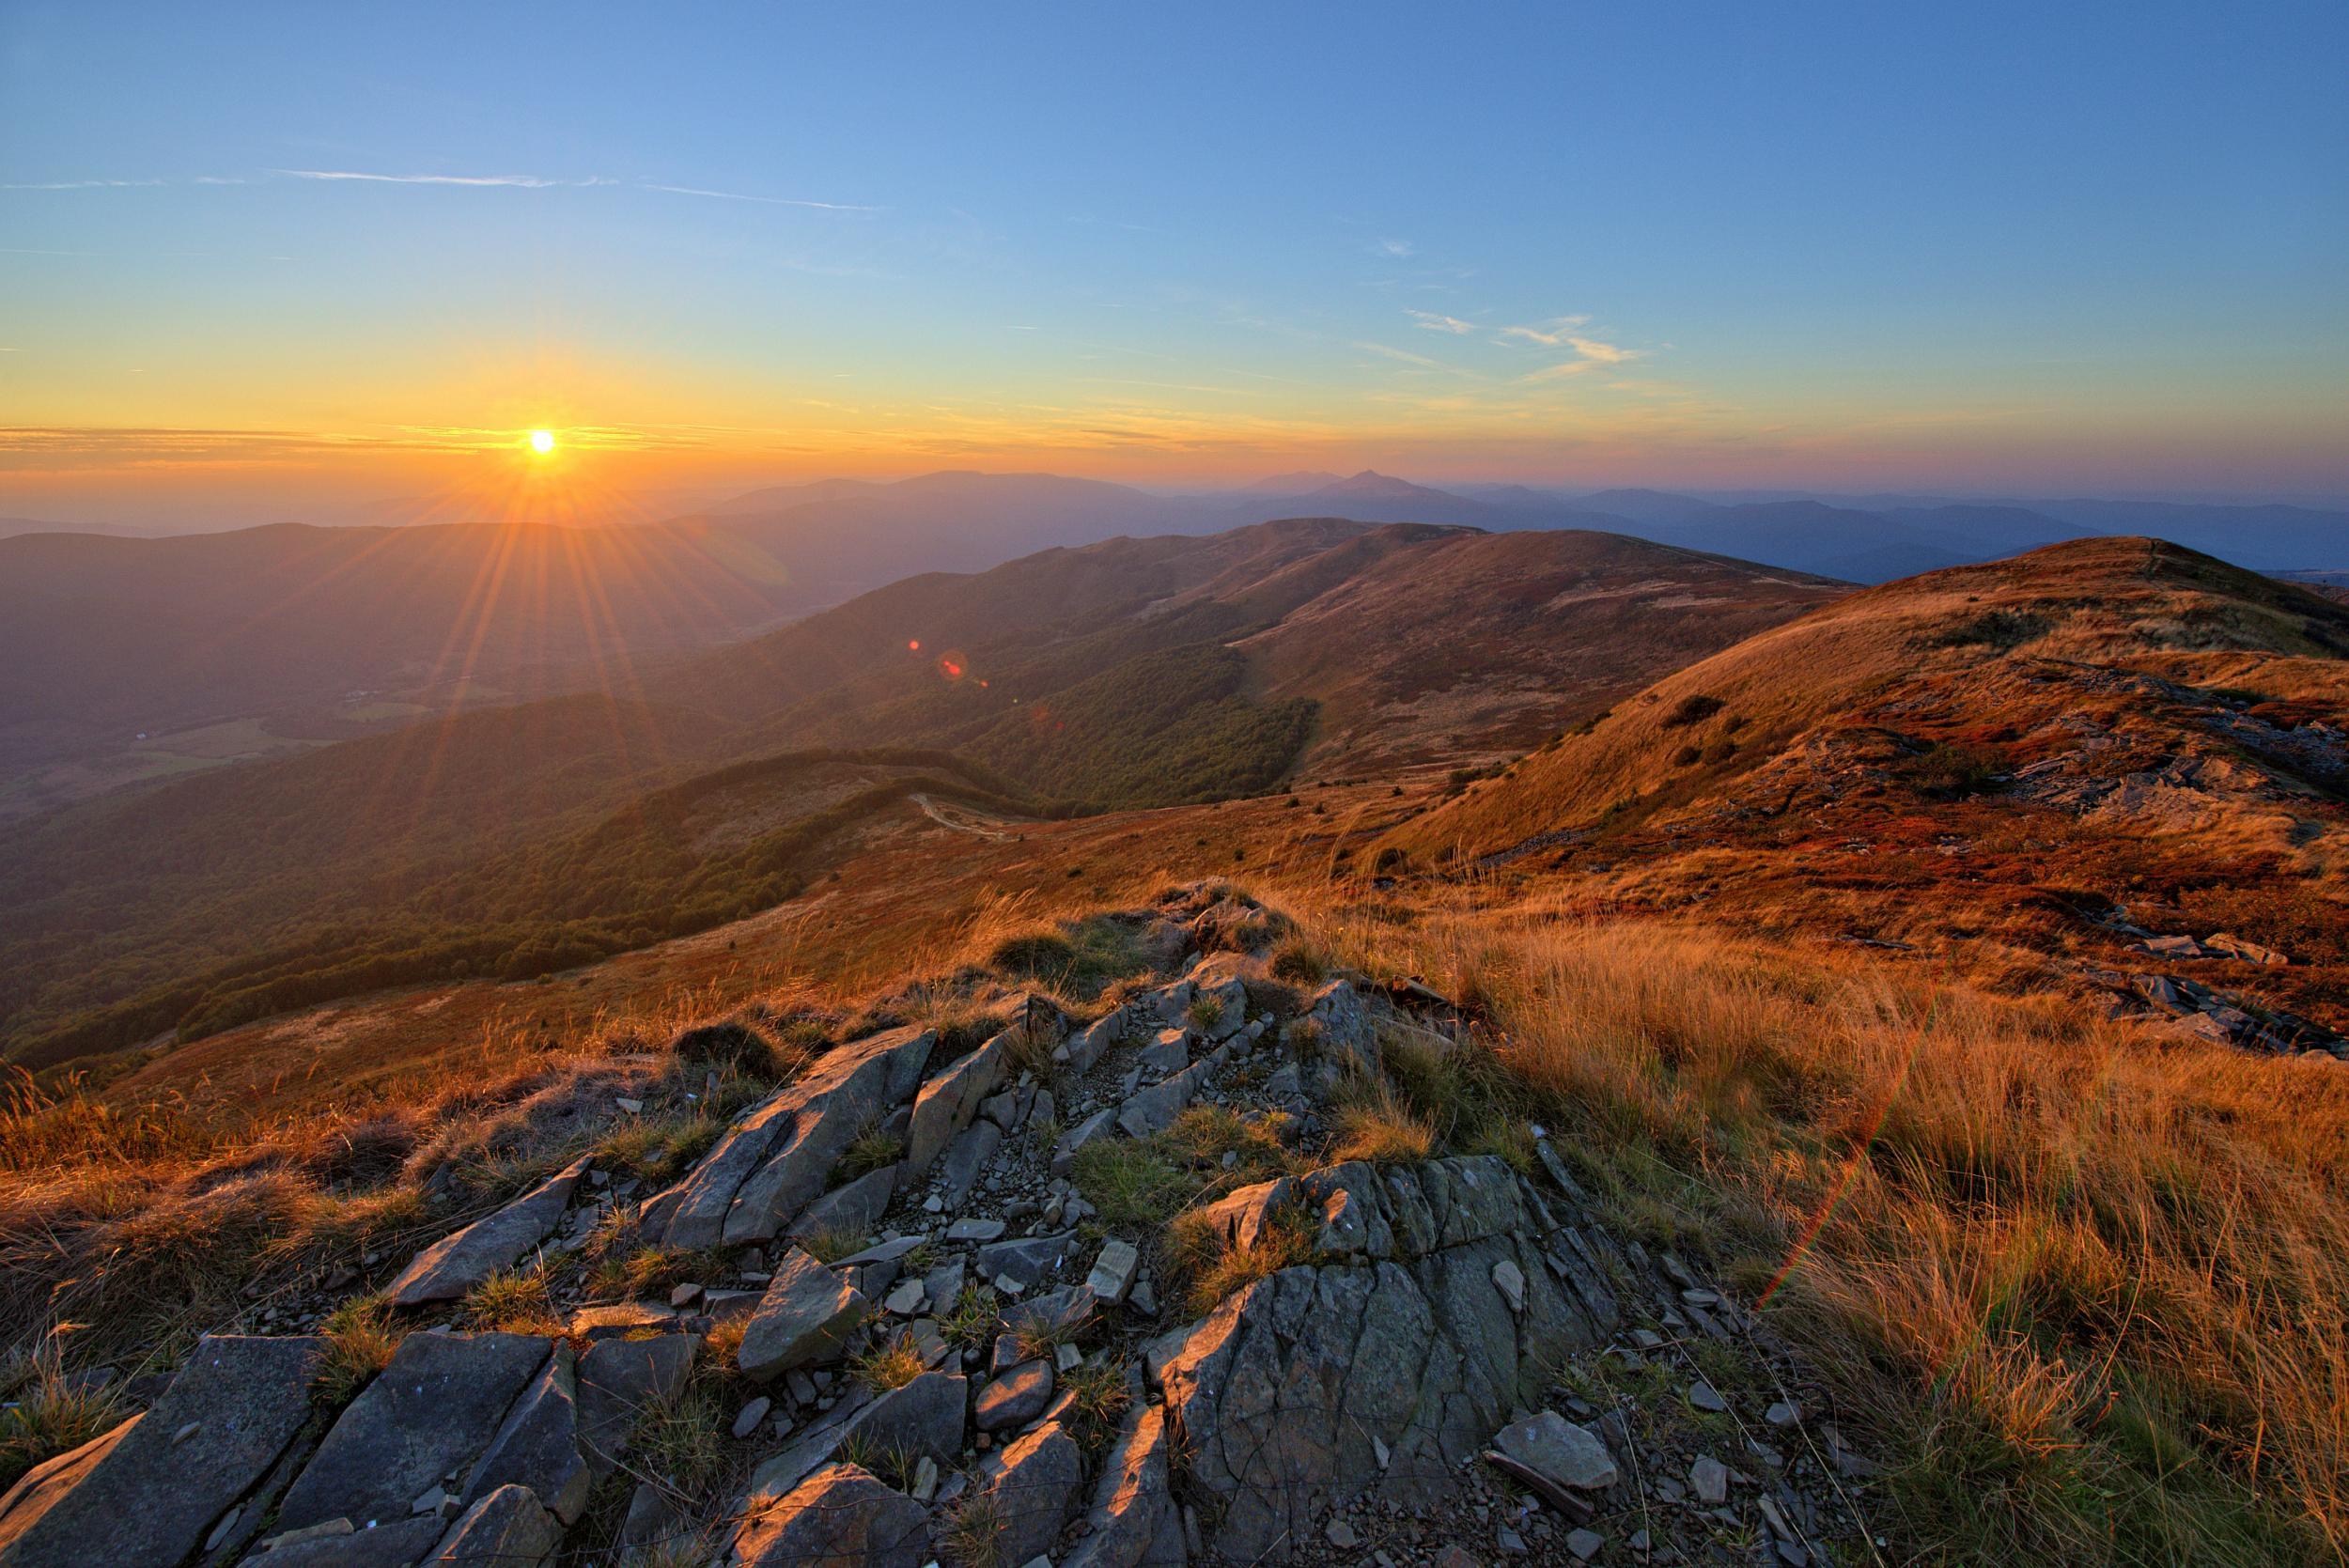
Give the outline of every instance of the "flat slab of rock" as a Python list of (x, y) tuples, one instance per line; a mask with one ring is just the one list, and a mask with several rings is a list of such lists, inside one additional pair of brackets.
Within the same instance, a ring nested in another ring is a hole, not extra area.
[(568, 1526), (577, 1521), (587, 1500), (595, 1478), (581, 1450), (582, 1430), (578, 1406), (575, 1354), (568, 1341), (558, 1341), (546, 1366), (510, 1408), (502, 1426), (474, 1465), (459, 1496), (468, 1508), (502, 1486), (527, 1486), (537, 1500)]
[(494, 1273), (510, 1268), (527, 1250), (544, 1241), (561, 1221), (574, 1191), (592, 1161), (583, 1156), (521, 1198), (417, 1253), (390, 1287), (389, 1297), (394, 1306), (406, 1307), (461, 1298)]
[(855, 1564), (860, 1568), (920, 1568), (931, 1559), (931, 1541), (925, 1506), (889, 1487), (857, 1465), (840, 1464), (823, 1467), (778, 1499), (755, 1495), (732, 1540), (737, 1568), (801, 1568), (819, 1563)]
[(1051, 1175), (1066, 1176), (1073, 1167), (1078, 1152), (1088, 1143), (1116, 1130), (1118, 1108), (1109, 1107), (1094, 1113), (1063, 1135), (1056, 1146), (1050, 1163)]
[(784, 1256), (746, 1329), (739, 1352), (739, 1364), (744, 1375), (761, 1382), (834, 1354), (866, 1311), (866, 1297), (842, 1277), (796, 1247)]
[(608, 1340), (592, 1344), (578, 1364), (580, 1447), (583, 1457), (599, 1479), (616, 1468), (638, 1414), (646, 1405), (674, 1398), (683, 1389), (700, 1344), (698, 1337), (687, 1334), (668, 1334), (642, 1340)]
[(1588, 1491), (1603, 1490), (1615, 1484), (1620, 1475), (1611, 1453), (1603, 1440), (1586, 1428), (1567, 1421), (1553, 1410), (1547, 1409), (1500, 1430), (1493, 1443), (1504, 1454), (1560, 1485)]
[(980, 1277), (990, 1281), (1008, 1278), (1023, 1292), (1055, 1274), (1073, 1252), (1076, 1234), (1072, 1231), (1036, 1236), (1019, 1237), (998, 1241), (979, 1248), (975, 1266)]
[(412, 1501), (448, 1475), (461, 1474), (495, 1437), (510, 1406), (552, 1356), (552, 1342), (544, 1337), (497, 1333), (463, 1334), (414, 1333), (404, 1340), (389, 1364), (343, 1413), (286, 1494), (277, 1515), (281, 1532), (340, 1517), (357, 1521), (408, 1518)]
[(54, 1462), (23, 1479), (0, 1502), (0, 1562), (10, 1568), (74, 1568), (100, 1562), (177, 1561), (201, 1545), (213, 1524), (276, 1464), (311, 1415), (310, 1388), (323, 1346), (318, 1339), (210, 1336), (198, 1341), (187, 1363), (148, 1413), (63, 1458), (82, 1460), (78, 1467)]
[(859, 1177), (814, 1201), (792, 1225), (788, 1233), (794, 1239), (824, 1234), (863, 1239), (868, 1237), (894, 1196), (902, 1166), (893, 1163)]
[(1099, 1300), (1112, 1303), (1124, 1302), (1140, 1270), (1140, 1253), (1133, 1244), (1114, 1237), (1105, 1241), (1094, 1265), (1084, 1283), (1087, 1290)]
[(1025, 1563), (1048, 1550), (1056, 1539), (1077, 1499), (1083, 1482), (1082, 1453), (1076, 1442), (1055, 1422), (1048, 1422), (1006, 1446), (985, 1465), (983, 1474), (1002, 1514), (996, 1546), (1004, 1563)]
[(266, 1563), (267, 1568), (408, 1568), (433, 1548), (443, 1533), (444, 1523), (437, 1515), (401, 1518), (288, 1543), (244, 1560), (254, 1568)]
[[(1286, 1269), (1238, 1291), (1201, 1322), (1175, 1329), (1144, 1348), (1145, 1361), (1164, 1391), (1168, 1419), (1183, 1431), (1191, 1482), (1226, 1503), (1207, 1544), (1231, 1560), (1268, 1560), (1312, 1536), (1330, 1503), (1367, 1493), (1404, 1507), (1440, 1507), (1460, 1467), (1482, 1452), (1517, 1398), (1531, 1358), (1596, 1344), (1611, 1324), (1554, 1272), (1542, 1203), (1502, 1160), (1482, 1156), (1392, 1167), (1337, 1166), (1291, 1180), (1290, 1198), (1320, 1211), (1315, 1263)], [(1495, 1265), (1510, 1260), (1525, 1280), (1523, 1312), (1515, 1312), (1492, 1282)], [(1237, 1225), (1272, 1193), (1265, 1190), (1218, 1219)]]

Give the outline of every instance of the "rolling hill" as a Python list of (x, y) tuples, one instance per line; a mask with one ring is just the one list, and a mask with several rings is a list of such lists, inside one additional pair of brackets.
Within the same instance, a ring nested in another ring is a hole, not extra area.
[(2201, 939), (2221, 932), (2278, 950), (2295, 962), (2258, 978), (2265, 1002), (2349, 1027), (2339, 907), (2349, 898), (2349, 608), (2158, 540), (2079, 539), (1998, 563), (1959, 567), (1851, 595), (1679, 670), (1572, 735), (1395, 831), (1392, 846), (1421, 865), (1554, 870), (1586, 877), (1611, 898), (1669, 908), (1702, 901), (1742, 918), (1918, 946), (1990, 938), (2066, 960), (2058, 969), (2146, 967), (2129, 944), (2148, 932)]
[[(1317, 519), (1045, 551), (974, 576), (927, 573), (686, 664), (632, 690), (471, 713), (292, 757), (109, 796), (0, 831), (0, 999), (8, 1050), (53, 1059), (204, 1026), (271, 1001), (509, 962), (503, 955), (535, 949), (546, 964), (732, 916), (822, 862), (822, 846), (795, 837), (786, 862), (756, 852), (695, 877), (674, 839), (617, 828), (737, 766), (781, 768), (791, 756), (920, 753), (926, 776), (961, 767), (963, 784), (1034, 811), (1157, 806), (1264, 792), (1299, 769), (1505, 756), (1687, 659), (1834, 596), (1836, 585), (1598, 534), (1515, 535)], [(741, 807), (789, 827), (817, 811), (792, 797)], [(873, 811), (904, 796), (866, 795)]]

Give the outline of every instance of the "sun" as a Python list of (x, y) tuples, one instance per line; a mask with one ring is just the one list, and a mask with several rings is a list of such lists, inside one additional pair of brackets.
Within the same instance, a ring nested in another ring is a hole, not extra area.
[(551, 454), (556, 449), (557, 442), (554, 433), (547, 428), (531, 429), (527, 436), (527, 443), (533, 452), (542, 456)]

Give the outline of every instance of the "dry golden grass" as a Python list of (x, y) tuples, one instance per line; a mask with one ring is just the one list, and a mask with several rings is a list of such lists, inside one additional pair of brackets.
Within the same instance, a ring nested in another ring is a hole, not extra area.
[(1897, 1456), (1901, 1535), (1935, 1560), (2234, 1563), (2334, 1560), (2349, 1540), (2349, 1234), (2341, 1157), (2349, 1145), (2349, 1078), (2331, 1061), (2268, 1059), (2101, 1021), (2060, 999), (2006, 1001), (1821, 946), (1766, 945), (1662, 924), (1559, 924), (1503, 912), (1435, 914), (1405, 929), (1330, 912), (1324, 927), (1351, 962), (1483, 995), (1495, 1015), (1499, 1053), (1626, 1226), (1720, 1251)]

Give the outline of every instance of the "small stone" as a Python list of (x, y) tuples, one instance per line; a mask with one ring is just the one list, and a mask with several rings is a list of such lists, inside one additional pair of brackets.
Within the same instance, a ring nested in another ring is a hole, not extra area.
[(234, 1532), (242, 1516), (244, 1507), (241, 1504), (230, 1508), (216, 1525), (204, 1543), (203, 1550), (208, 1553), (218, 1549)]
[(1529, 1548), (1521, 1535), (1504, 1524), (1496, 1529), (1496, 1544), (1502, 1552), (1512, 1555), (1525, 1555)]
[(1352, 1550), (1360, 1546), (1360, 1535), (1344, 1518), (1331, 1519), (1325, 1531), (1326, 1537), (1331, 1545), (1341, 1550)]
[(1473, 1555), (1455, 1544), (1444, 1547), (1434, 1560), (1433, 1568), (1484, 1568), (1481, 1563)]
[(702, 1296), (704, 1287), (696, 1282), (680, 1283), (673, 1288), (670, 1296), (670, 1304), (673, 1309), (680, 1309), (692, 1304)]
[(916, 1315), (921, 1312), (926, 1300), (926, 1290), (922, 1279), (910, 1279), (901, 1282), (885, 1297), (884, 1304), (887, 1311), (895, 1315), (909, 1317)]
[(917, 1461), (909, 1494), (917, 1501), (927, 1503), (936, 1497), (940, 1480), (940, 1468), (935, 1459), (925, 1452)]
[(1560, 1485), (1598, 1492), (1615, 1484), (1620, 1476), (1614, 1459), (1604, 1441), (1588, 1429), (1568, 1421), (1552, 1410), (1547, 1409), (1501, 1430), (1493, 1443), (1503, 1454)]
[(1691, 1489), (1700, 1502), (1709, 1505), (1719, 1505), (1727, 1499), (1729, 1482), (1729, 1470), (1725, 1465), (1710, 1455), (1704, 1455), (1692, 1462), (1689, 1472)]
[(1491, 1273), (1492, 1281), (1514, 1313), (1522, 1314), (1525, 1308), (1526, 1282), (1522, 1272), (1513, 1261), (1503, 1259), (1494, 1265)]
[(634, 1115), (640, 1113), (644, 1108), (644, 1100), (632, 1097), (616, 1097), (615, 1103), (619, 1110), (626, 1114)]
[(1133, 1287), (1140, 1266), (1140, 1254), (1130, 1242), (1113, 1238), (1104, 1243), (1095, 1265), (1085, 1282), (1087, 1287), (1097, 1299), (1111, 1304), (1124, 1301)]
[(1055, 1348), (1054, 1357), (1057, 1371), (1064, 1374), (1074, 1370), (1082, 1364), (1083, 1354), (1075, 1344), (1064, 1343)]
[(1594, 1558), (1605, 1545), (1605, 1537), (1588, 1529), (1577, 1529), (1568, 1534), (1565, 1544), (1569, 1551), (1579, 1560), (1587, 1561)]
[(972, 1217), (958, 1219), (949, 1226), (944, 1238), (950, 1242), (965, 1242), (987, 1243), (997, 1240), (1004, 1234), (1007, 1228), (1004, 1221), (997, 1219)]
[(731, 1426), (732, 1436), (739, 1440), (748, 1438), (766, 1418), (772, 1405), (771, 1397), (760, 1394), (746, 1404), (738, 1414)]
[(1795, 1426), (1799, 1419), (1799, 1412), (1794, 1405), (1783, 1401), (1771, 1404), (1766, 1413), (1766, 1420), (1769, 1425), (1781, 1429)]
[(1726, 1411), (1728, 1406), (1724, 1399), (1708, 1382), (1699, 1381), (1692, 1386), (1688, 1396), (1691, 1405), (1700, 1410), (1718, 1413)]
[(922, 1206), (926, 1212), (935, 1215), (942, 1212), (946, 1206), (943, 1200), (940, 1195), (933, 1193), (926, 1199)]

